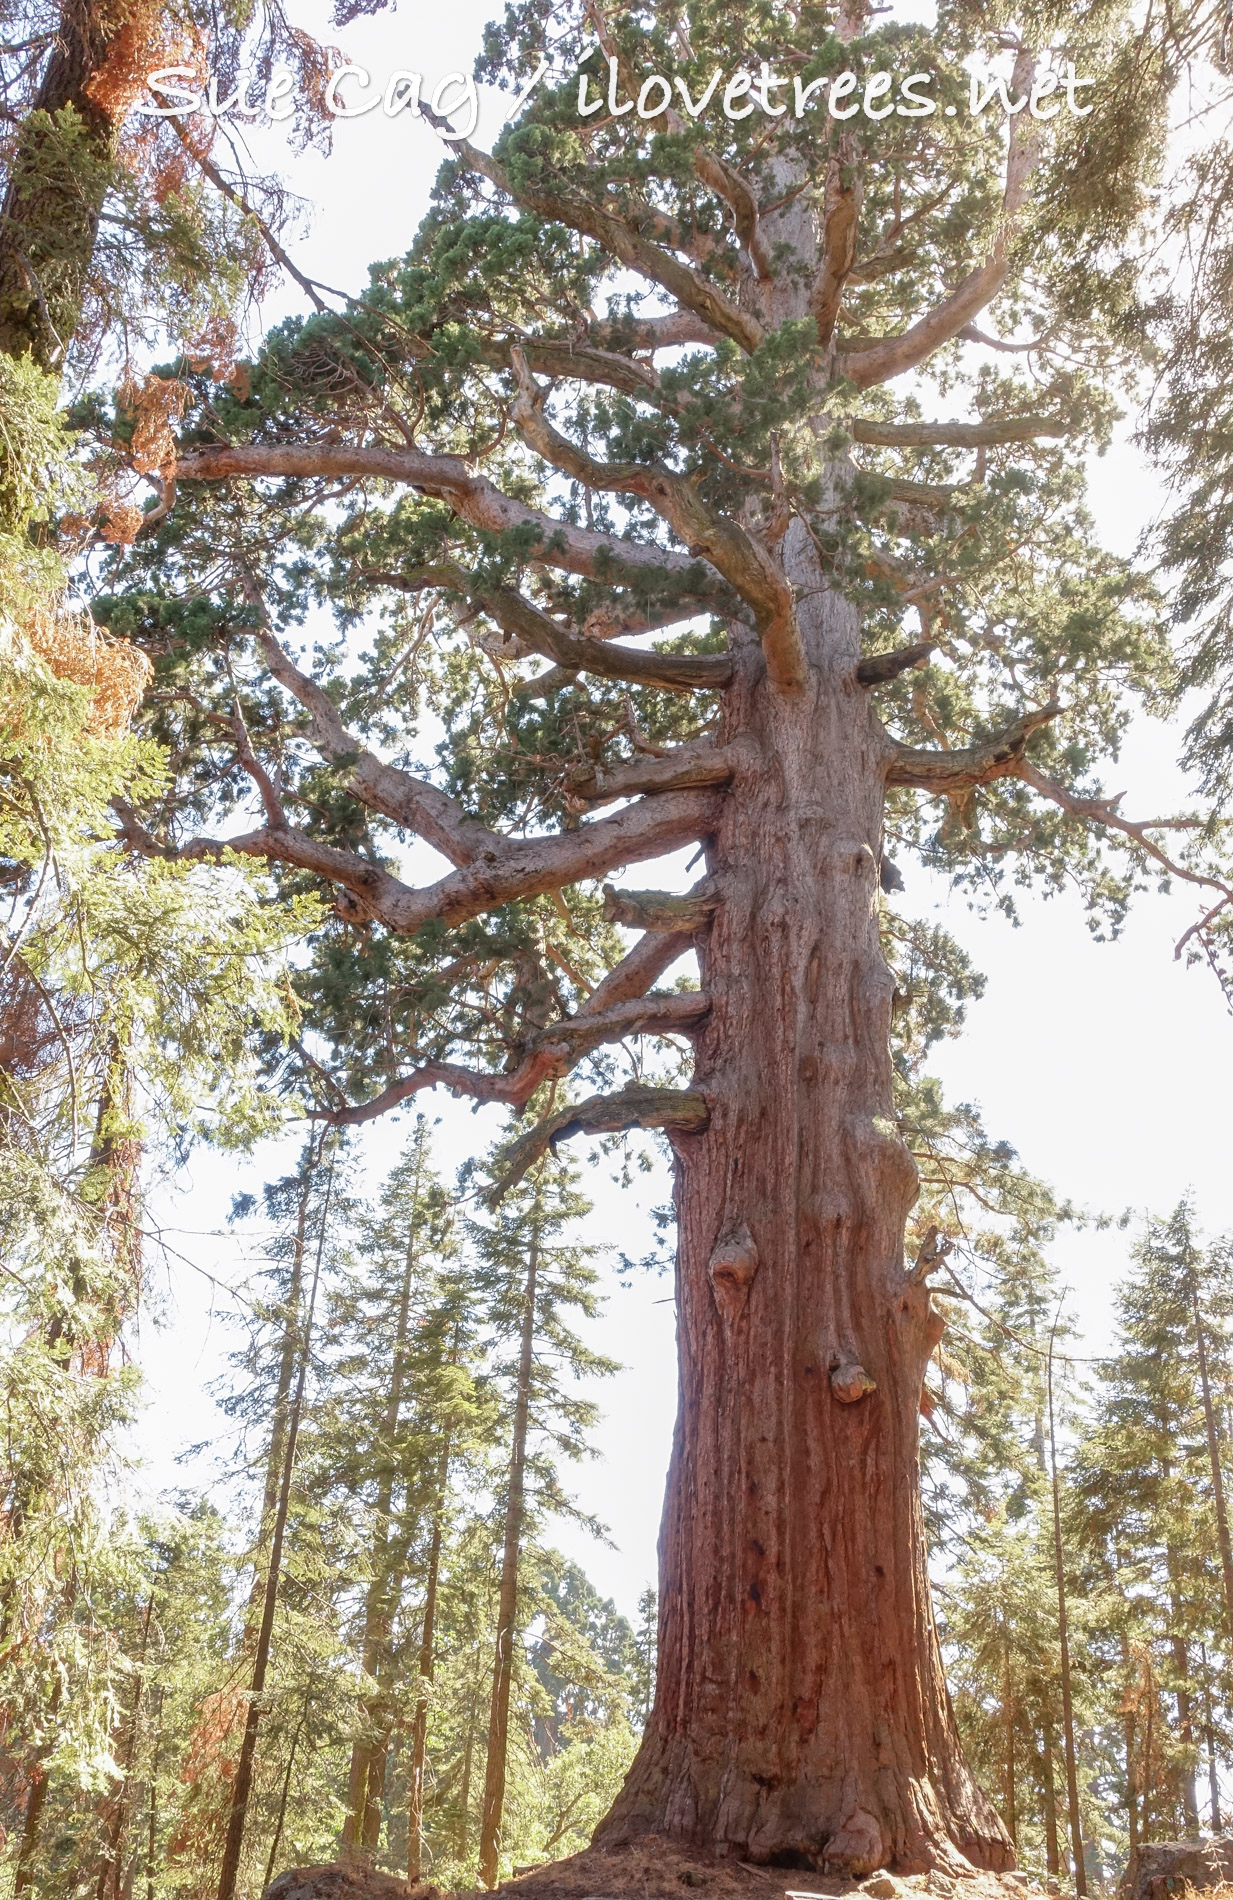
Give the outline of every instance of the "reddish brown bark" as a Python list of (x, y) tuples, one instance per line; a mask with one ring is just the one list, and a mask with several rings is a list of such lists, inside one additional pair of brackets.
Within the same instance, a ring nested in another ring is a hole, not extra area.
[(916, 1169), (895, 1127), (888, 1031), (893, 984), (879, 946), (876, 909), (886, 775), (893, 753), (855, 676), (860, 653), (857, 611), (827, 586), (812, 545), (795, 522), (784, 537), (784, 560), (797, 590), (808, 670), (804, 691), (787, 695), (769, 687), (759, 648), (747, 641), (725, 703), (723, 740), (753, 740), (707, 854), (725, 895), (701, 957), (712, 1011), (699, 1036), (694, 1084), (711, 1106), (707, 1133), (676, 1137), (680, 1399), (662, 1532), (659, 1666), (655, 1704), (638, 1757), (597, 1845), (656, 1831), (770, 1864), (910, 1870), (967, 1858), (985, 1868), (1014, 1864), (1007, 1833), (965, 1767), (946, 1690), (930, 1603), (919, 1489), (918, 1405), (926, 1363), (943, 1330), (925, 1284), (904, 1266), (904, 1222), (917, 1190)]

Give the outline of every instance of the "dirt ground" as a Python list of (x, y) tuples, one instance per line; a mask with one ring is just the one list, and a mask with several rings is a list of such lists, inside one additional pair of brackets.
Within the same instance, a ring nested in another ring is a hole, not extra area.
[[(526, 1870), (497, 1889), (498, 1900), (690, 1900), (695, 1893), (698, 1900), (795, 1900), (806, 1895), (858, 1900), (1045, 1900), (1044, 1890), (1020, 1874), (932, 1872), (908, 1877), (879, 1872), (859, 1881), (802, 1871), (768, 1868), (706, 1856), (695, 1849), (686, 1854), (667, 1841), (652, 1838), (608, 1853), (593, 1850)], [(280, 1876), (267, 1891), (266, 1900), (403, 1900), (407, 1892), (404, 1882), (353, 1866), (294, 1869)], [(487, 1893), (448, 1894), (430, 1884), (414, 1890), (413, 1900), (492, 1900)]]

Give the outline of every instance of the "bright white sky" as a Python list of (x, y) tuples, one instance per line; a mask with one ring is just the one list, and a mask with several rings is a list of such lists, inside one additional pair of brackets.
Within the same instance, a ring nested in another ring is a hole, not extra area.
[[(943, 886), (907, 864), (907, 906), (942, 919), (989, 978), (986, 996), (971, 1012), (968, 1033), (935, 1060), (951, 1099), (978, 1102), (991, 1135), (1011, 1140), (1027, 1166), (1092, 1213), (1166, 1212), (1191, 1188), (1209, 1232), (1233, 1227), (1233, 1174), (1228, 1161), (1229, 1066), (1233, 1028), (1212, 977), (1173, 961), (1172, 944), (1198, 913), (1193, 895), (1143, 898), (1117, 944), (1092, 943), (1076, 899), (1022, 897), (1022, 927), (977, 918)], [(203, 1275), (236, 1285), (247, 1271), (240, 1237), (219, 1229), (233, 1193), (276, 1177), (294, 1163), (300, 1133), (244, 1162), (201, 1151), (175, 1183), (159, 1190), (155, 1211), (172, 1249), (140, 1346), (149, 1397), (137, 1438), (147, 1491), (205, 1478), (204, 1466), (176, 1463), (184, 1447), (221, 1434), (224, 1423), (203, 1386), (221, 1371), (230, 1337), (217, 1316), (227, 1302)], [(627, 1289), (614, 1283), (597, 1339), (627, 1369), (595, 1390), (604, 1412), (593, 1461), (578, 1470), (572, 1487), (581, 1504), (611, 1527), (609, 1547), (563, 1524), (557, 1539), (631, 1617), (641, 1589), (654, 1578), (659, 1511), (675, 1406), (675, 1353), (670, 1281), (644, 1277)], [(255, 154), (263, 166), (278, 167), (308, 203), (311, 223), (294, 256), (307, 273), (346, 291), (362, 288), (370, 261), (402, 254), (412, 241), (443, 151), (435, 136), (408, 114), (391, 122), (378, 113), (337, 125), (333, 155), (296, 157), (272, 135), (263, 135)], [(304, 5), (294, 15), (384, 82), (397, 67), (421, 71), (430, 85), (451, 70), (469, 71), (493, 0), (457, 0), (360, 21), (332, 36)], [(1125, 1261), (1130, 1234), (1089, 1229), (1060, 1238), (1055, 1254), (1090, 1346), (1102, 1348), (1108, 1336), (1111, 1288)], [(1091, 469), (1091, 502), (1106, 544), (1128, 554), (1162, 499), (1154, 474), (1125, 441)], [(1141, 723), (1108, 781), (1132, 816), (1158, 815), (1186, 800), (1175, 764), (1181, 730)], [(645, 1209), (669, 1197), (666, 1168), (624, 1193), (612, 1182), (613, 1165), (592, 1148), (586, 1186), (596, 1204), (590, 1235), (637, 1256), (651, 1245)], [(494, 1110), (476, 1114), (438, 1093), (420, 1099), (441, 1120), (439, 1160), (446, 1177), (467, 1154), (488, 1146), (501, 1124)], [(374, 1184), (408, 1135), (410, 1117), (369, 1130), (362, 1151)], [(491, 144), (503, 105), (489, 94), (475, 140)], [(270, 306), (270, 317), (302, 307), (291, 295)], [(902, 17), (931, 17), (923, 4), (895, 8)]]

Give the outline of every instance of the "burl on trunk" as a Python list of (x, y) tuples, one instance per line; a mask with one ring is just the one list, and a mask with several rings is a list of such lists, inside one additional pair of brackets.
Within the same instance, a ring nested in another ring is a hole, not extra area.
[(655, 1705), (638, 1758), (597, 1845), (659, 1832), (774, 1865), (917, 1871), (946, 1860), (950, 1841), (981, 1868), (1013, 1866), (1009, 1837), (963, 1763), (933, 1627), (919, 1491), (918, 1407), (926, 1363), (943, 1330), (925, 1284), (904, 1265), (904, 1222), (917, 1191), (916, 1167), (895, 1128), (889, 1034), (893, 982), (880, 950), (876, 915), (885, 779), (892, 751), (856, 674), (860, 632), (855, 608), (826, 584), (803, 530), (793, 524), (783, 554), (797, 590), (810, 677), (803, 693), (769, 690), (759, 646), (748, 640), (725, 706), (725, 738), (748, 746), (748, 766), (725, 801), (709, 862), (725, 893), (702, 956), (711, 1012), (699, 1039), (695, 1083), (711, 1105), (708, 1132), (676, 1139), (680, 1401), (662, 1530), (659, 1673)]

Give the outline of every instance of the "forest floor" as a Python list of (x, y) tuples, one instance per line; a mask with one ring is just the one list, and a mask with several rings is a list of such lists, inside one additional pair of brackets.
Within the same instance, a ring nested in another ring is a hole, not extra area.
[[(879, 1871), (860, 1880), (799, 1870), (776, 1869), (707, 1857), (694, 1848), (686, 1855), (669, 1842), (654, 1838), (608, 1852), (594, 1849), (528, 1869), (496, 1890), (497, 1900), (683, 1900), (694, 1891), (700, 1900), (806, 1900), (807, 1895), (834, 1900), (1033, 1900), (1046, 1900), (1045, 1890), (1022, 1874), (932, 1872), (904, 1877)], [(266, 1900), (405, 1900), (407, 1889), (403, 1880), (358, 1866), (334, 1866), (288, 1870), (267, 1891)], [(488, 1892), (449, 1893), (427, 1884), (413, 1890), (412, 1900), (494, 1900)]]

